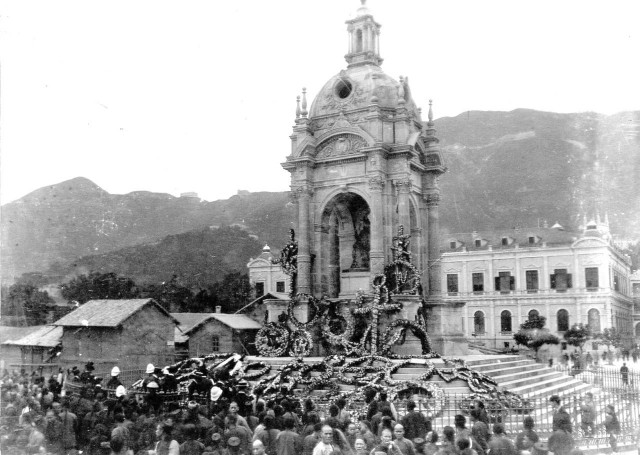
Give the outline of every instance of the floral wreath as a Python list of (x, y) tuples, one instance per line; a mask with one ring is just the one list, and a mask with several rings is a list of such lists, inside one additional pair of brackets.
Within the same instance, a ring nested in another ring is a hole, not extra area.
[[(398, 319), (391, 322), (388, 326), (383, 335), (383, 343), (382, 352), (386, 353), (391, 350), (393, 344), (402, 341), (403, 343), (407, 328), (410, 329), (415, 336), (420, 340), (423, 354), (427, 354), (431, 352), (430, 340), (427, 332), (422, 326), (412, 321), (405, 319)], [(393, 330), (400, 327), (401, 329), (392, 334)]]
[(307, 330), (297, 330), (293, 332), (292, 331), (289, 338), (290, 342), (289, 354), (294, 357), (304, 357), (309, 355), (313, 346), (313, 340), (310, 334)]
[(287, 350), (289, 342), (289, 331), (285, 326), (271, 322), (262, 327), (258, 332), (255, 339), (255, 346), (261, 356), (268, 357), (278, 357), (284, 354)]

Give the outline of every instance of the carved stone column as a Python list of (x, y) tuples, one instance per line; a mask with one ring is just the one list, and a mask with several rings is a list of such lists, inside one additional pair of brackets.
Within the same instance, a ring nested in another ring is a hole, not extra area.
[(440, 200), (440, 196), (439, 192), (435, 192), (427, 194), (428, 225), (428, 247), (429, 291), (429, 295), (435, 297), (441, 293), (441, 276), (439, 230), (439, 216), (438, 205)]
[(409, 197), (410, 191), (412, 187), (412, 183), (410, 179), (400, 180), (395, 182), (397, 187), (399, 191), (398, 198), (398, 206), (399, 224), (403, 226), (405, 233), (410, 233), (411, 226), (410, 225), (410, 202)]
[(298, 285), (298, 292), (303, 293), (311, 294), (311, 267), (310, 244), (311, 233), (310, 230), (310, 198), (313, 191), (307, 186), (302, 186), (296, 189), (298, 196), (298, 231), (297, 235), (298, 241), (298, 259), (297, 257), (298, 271), (297, 279)]
[(383, 203), (382, 192), (384, 185), (384, 178), (380, 176), (375, 176), (369, 179), (369, 186), (371, 194), (370, 221), (371, 228), (370, 247), (370, 270), (372, 275), (383, 273), (384, 267), (384, 218), (383, 214), (384, 210)]

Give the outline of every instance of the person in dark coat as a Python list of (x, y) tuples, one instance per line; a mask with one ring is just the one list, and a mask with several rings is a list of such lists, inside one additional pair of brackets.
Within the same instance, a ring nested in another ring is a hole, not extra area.
[(552, 424), (552, 428), (554, 431), (560, 429), (572, 434), (572, 428), (571, 417), (561, 404), (560, 396), (554, 395), (549, 398), (549, 400), (554, 411)]
[(415, 412), (416, 404), (413, 400), (409, 400), (406, 406), (407, 412), (401, 421), (405, 431), (405, 437), (410, 440), (414, 440), (416, 438), (424, 438), (429, 431), (431, 431), (431, 423), (421, 412)]

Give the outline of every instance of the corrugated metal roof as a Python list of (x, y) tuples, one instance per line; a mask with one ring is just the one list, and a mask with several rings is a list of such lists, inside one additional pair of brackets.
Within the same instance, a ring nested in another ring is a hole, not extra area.
[(26, 346), (31, 346), (48, 347), (50, 348), (58, 346), (61, 342), (63, 333), (63, 327), (55, 326), (42, 326), (37, 330), (21, 338), (4, 342), (5, 345)]
[(214, 313), (169, 313), (178, 321), (180, 330), (186, 334), (195, 327), (202, 323), (211, 318)]
[(241, 314), (233, 314), (215, 313), (211, 316), (219, 321), (233, 329), (241, 330), (254, 329), (258, 330), (262, 328), (262, 325), (245, 315)]
[(77, 309), (55, 322), (54, 324), (58, 326), (64, 326), (79, 327), (83, 326), (90, 327), (117, 327), (130, 317), (149, 304), (154, 305), (169, 317), (176, 323), (179, 322), (152, 299), (106, 300), (91, 300), (82, 305)]

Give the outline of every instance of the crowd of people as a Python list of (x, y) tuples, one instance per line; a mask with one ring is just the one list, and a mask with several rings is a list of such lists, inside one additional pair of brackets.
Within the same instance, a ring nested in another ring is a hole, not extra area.
[[(81, 373), (77, 369), (66, 379), (61, 375), (45, 378), (37, 375), (7, 374), (1, 379), (2, 407), (2, 454), (44, 454), (133, 455), (317, 455), (489, 455), (544, 454), (546, 450), (558, 455), (579, 455), (572, 436), (573, 424), (557, 395), (550, 398), (554, 409), (553, 432), (545, 442), (536, 434), (534, 418), (525, 416), (519, 431), (507, 435), (503, 423), (492, 423), (482, 401), (475, 401), (467, 415), (455, 415), (454, 425), (440, 428), (416, 409), (416, 403), (408, 400), (401, 416), (384, 391), (366, 390), (364, 402), (359, 410), (348, 409), (343, 398), (326, 408), (319, 409), (311, 398), (299, 399), (283, 392), (266, 399), (251, 392), (246, 381), (240, 380), (230, 386), (221, 382), (215, 383), (205, 397), (192, 395), (188, 402), (166, 400), (158, 391), (159, 385), (152, 374), (143, 380), (144, 393), (128, 393), (118, 378), (119, 370), (115, 366), (108, 384), (116, 393), (108, 392), (92, 379), (90, 368)], [(612, 435), (619, 431), (619, 424), (612, 406), (605, 424)], [(65, 380), (74, 381), (83, 386), (71, 389), (63, 386)], [(583, 417), (583, 430), (590, 430)]]

